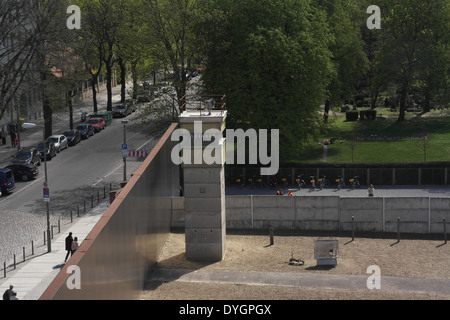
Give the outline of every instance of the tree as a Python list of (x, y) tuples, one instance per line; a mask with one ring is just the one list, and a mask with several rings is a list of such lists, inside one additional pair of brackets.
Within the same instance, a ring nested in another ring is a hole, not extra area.
[(34, 19), (34, 7), (30, 1), (24, 0), (3, 0), (0, 9), (0, 119), (2, 119), (6, 112), (9, 110), (14, 98), (22, 92), (28, 90), (27, 81), (33, 78), (34, 74), (32, 70), (34, 66), (37, 41), (37, 34), (34, 28), (29, 27), (33, 25)]
[(332, 105), (341, 105), (342, 100), (353, 96), (360, 82), (368, 67), (368, 60), (363, 48), (363, 43), (360, 31), (362, 22), (360, 18), (361, 7), (351, 0), (316, 0), (318, 6), (322, 8), (327, 14), (327, 21), (334, 40), (330, 44), (330, 49), (332, 53), (332, 60), (335, 72), (328, 88), (328, 94), (326, 98), (324, 119), (328, 118), (328, 108)]
[(332, 55), (329, 49), (332, 39), (326, 20), (326, 15), (322, 9), (314, 7), (310, 1), (287, 0), (283, 1), (263, 0), (229, 0), (217, 2), (212, 1), (205, 10), (205, 15), (213, 11), (212, 20), (203, 23), (203, 31), (206, 36), (206, 66), (203, 77), (206, 90), (211, 93), (227, 94), (227, 108), (230, 114), (226, 124), (231, 128), (280, 129), (280, 152), (282, 158), (296, 156), (309, 139), (319, 132), (321, 123), (318, 112), (320, 103), (323, 99), (333, 71)]
[(398, 91), (400, 95), (400, 110), (398, 119), (399, 123), (405, 120), (405, 113), (407, 105), (407, 99), (410, 93), (413, 83), (421, 77), (421, 71), (427, 69), (430, 71), (422, 73), (426, 77), (430, 76), (431, 71), (434, 75), (437, 69), (432, 66), (436, 66), (435, 61), (437, 52), (434, 46), (430, 46), (433, 36), (437, 34), (448, 33), (448, 29), (440, 31), (443, 22), (443, 14), (448, 14), (447, 5), (442, 1), (398, 0), (399, 1), (382, 0), (379, 4), (381, 9), (383, 25), (382, 32), (382, 46), (380, 49), (380, 63), (389, 70), (392, 77), (393, 82), (398, 85)]
[(148, 32), (147, 36), (152, 45), (151, 54), (157, 60), (162, 61), (163, 65), (169, 65), (173, 76), (173, 84), (176, 91), (179, 102), (186, 92), (187, 79), (186, 75), (191, 63), (195, 58), (198, 51), (194, 45), (200, 35), (193, 32), (195, 29), (194, 25), (198, 17), (199, 9), (204, 8), (205, 0), (143, 0), (144, 6), (147, 10), (145, 14), (145, 22)]

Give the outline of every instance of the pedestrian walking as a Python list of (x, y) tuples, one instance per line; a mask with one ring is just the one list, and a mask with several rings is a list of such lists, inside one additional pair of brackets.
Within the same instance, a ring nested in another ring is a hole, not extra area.
[(14, 131), (11, 131), (10, 133), (11, 143), (11, 147), (15, 148), (13, 147), (15, 147), (16, 139), (16, 135)]
[(71, 256), (72, 252), (72, 242), (73, 244), (72, 232), (69, 232), (69, 234), (65, 239), (65, 248), (67, 252), (65, 259), (65, 263), (66, 262), (69, 256), (69, 253)]
[(76, 250), (77, 250), (79, 246), (78, 242), (78, 238), (76, 237), (74, 237), (71, 247), (72, 256)]
[(6, 290), (3, 295), (3, 300), (11, 300), (11, 298), (13, 294), (13, 285), (10, 285), (9, 289)]
[(370, 184), (368, 190), (368, 195), (369, 197), (373, 197), (374, 196), (374, 192), (375, 190), (373, 184)]

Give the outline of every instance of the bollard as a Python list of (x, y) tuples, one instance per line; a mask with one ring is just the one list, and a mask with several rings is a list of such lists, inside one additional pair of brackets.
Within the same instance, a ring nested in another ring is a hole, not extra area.
[(61, 233), (60, 223), (60, 219), (58, 219), (58, 234)]
[(100, 198), (99, 190), (97, 190), (97, 206), (99, 204)]
[(400, 239), (400, 217), (397, 217), (397, 240), (399, 243)]
[(16, 256), (14, 253), (13, 258), (13, 267), (15, 271), (16, 268)]
[(446, 245), (447, 241), (447, 237), (446, 226), (446, 220), (447, 219), (443, 218), (443, 222), (444, 238), (444, 242)]
[(25, 251), (25, 247), (23, 247), (23, 262), (25, 262), (26, 256)]
[(32, 253), (30, 254), (34, 255), (34, 242), (32, 239), (31, 243), (31, 247)]
[(94, 206), (93, 204), (94, 200), (94, 196), (92, 194), (91, 196), (91, 208), (95, 207)]
[(70, 218), (72, 224), (73, 221), (73, 217), (72, 210), (69, 210), (70, 214)]
[(46, 243), (46, 231), (44, 231), (44, 246)]
[(269, 228), (270, 241), (270, 245), (274, 245), (274, 228), (272, 227)]
[(354, 216), (352, 216), (352, 241), (354, 241)]
[(4, 264), (4, 276), (6, 279), (6, 262), (4, 262), (3, 266)]
[(79, 217), (80, 212), (78, 203), (77, 205), (77, 217)]

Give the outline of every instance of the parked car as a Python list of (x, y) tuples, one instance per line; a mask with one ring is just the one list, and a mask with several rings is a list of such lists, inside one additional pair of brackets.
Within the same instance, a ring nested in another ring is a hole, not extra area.
[(131, 113), (134, 113), (136, 110), (136, 101), (133, 99), (126, 99), (125, 102), (131, 110)]
[(151, 92), (148, 90), (142, 90), (138, 92), (137, 97), (137, 101), (140, 102), (150, 102), (151, 100)]
[(115, 106), (114, 105), (113, 113), (113, 117), (125, 117), (131, 114), (131, 110), (128, 106), (127, 104), (120, 104)]
[(15, 182), (14, 175), (12, 170), (8, 168), (2, 168), (4, 169), (0, 169), (0, 189), (1, 191), (0, 196), (2, 192), (3, 193), (5, 194), (11, 191), (15, 188)]
[(19, 179), (23, 181), (27, 181), (36, 177), (39, 172), (38, 167), (32, 164), (14, 164), (6, 167), (7, 168), (12, 170), (15, 180)]
[(76, 127), (76, 129), (80, 132), (81, 138), (82, 139), (88, 139), (89, 137), (94, 135), (94, 128), (89, 124), (81, 124)]
[(53, 136), (49, 136), (45, 141), (46, 142), (53, 142), (55, 145), (55, 147), (58, 154), (61, 150), (68, 148), (68, 141), (66, 137), (67, 136), (61, 135), (51, 135)]
[(104, 129), (105, 129), (105, 121), (103, 118), (99, 117), (94, 117), (96, 118), (90, 118), (89, 123), (90, 124), (91, 124), (94, 129), (94, 132), (99, 132)]
[(26, 147), (28, 148), (23, 148), (19, 150), (16, 154), (12, 156), (11, 164), (27, 164), (40, 165), (41, 163), (41, 156), (39, 150), (35, 147)]
[(71, 130), (67, 130), (62, 133), (66, 136), (69, 146), (73, 146), (77, 144), (81, 141), (81, 135), (78, 129), (75, 129)]
[(46, 160), (49, 160), (56, 156), (57, 152), (55, 145), (52, 141), (45, 141), (47, 142), (39, 143), (37, 147), (41, 155), (41, 161), (45, 161), (44, 157), (46, 156)]

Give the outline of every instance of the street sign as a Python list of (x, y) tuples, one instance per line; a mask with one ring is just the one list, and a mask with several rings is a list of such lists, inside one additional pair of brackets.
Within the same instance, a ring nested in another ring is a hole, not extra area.
[(43, 189), (43, 199), (45, 202), (49, 202), (50, 201), (49, 188), (45, 187)]
[(122, 144), (122, 150), (127, 150), (127, 144)]

